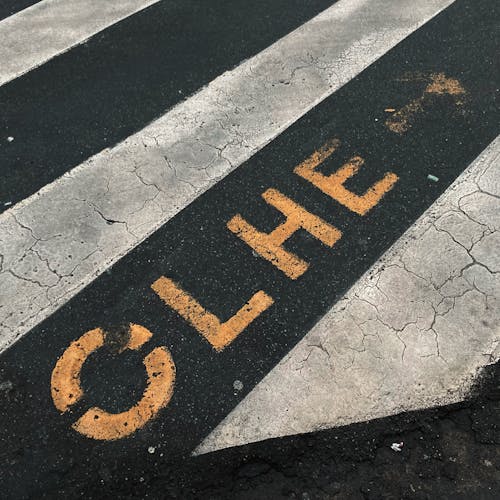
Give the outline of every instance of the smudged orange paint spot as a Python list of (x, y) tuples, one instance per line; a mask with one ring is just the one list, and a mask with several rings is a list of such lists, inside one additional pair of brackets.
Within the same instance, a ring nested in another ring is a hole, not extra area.
[(418, 98), (413, 100), (391, 116), (386, 120), (385, 124), (391, 131), (401, 135), (410, 129), (417, 114), (423, 111), (425, 107), (429, 104), (429, 100), (431, 96), (448, 94), (455, 97), (455, 105), (459, 106), (463, 104), (463, 100), (458, 97), (466, 94), (465, 89), (457, 79), (449, 78), (443, 73), (430, 74), (430, 82), (425, 89), (422, 95)]
[[(308, 268), (309, 264), (294, 254), (284, 249), (282, 245), (299, 229), (304, 229), (327, 246), (332, 247), (341, 237), (341, 232), (337, 229), (311, 213), (275, 189), (268, 189), (261, 195), (266, 202), (280, 211), (286, 216), (286, 220), (269, 234), (263, 233), (250, 224), (239, 215), (234, 216), (227, 224), (228, 229), (240, 238), (262, 257), (270, 262), (291, 279), (298, 279)], [(331, 145), (316, 153), (317, 161), (329, 154), (329, 148), (335, 147)]]
[(337, 171), (330, 175), (326, 176), (315, 170), (319, 164), (329, 157), (340, 143), (338, 141), (328, 143), (319, 151), (325, 154), (314, 153), (310, 157), (300, 164), (294, 170), (295, 173), (313, 184), (313, 185), (332, 198), (345, 206), (350, 210), (360, 215), (364, 215), (375, 206), (386, 193), (391, 190), (399, 177), (393, 173), (386, 173), (384, 177), (373, 185), (362, 195), (358, 195), (345, 188), (343, 184), (358, 172), (359, 168), (364, 164), (364, 160), (358, 156), (352, 158)]
[(234, 315), (230, 319), (223, 323), (216, 316), (205, 309), (191, 296), (184, 291), (172, 280), (163, 276), (154, 282), (151, 287), (167, 305), (173, 309), (194, 327), (217, 351), (221, 351), (228, 345), (254, 320), (274, 303), (273, 299), (263, 291), (259, 291)]
[(425, 90), (425, 93), (430, 94), (439, 94), (460, 95), (465, 95), (465, 90), (461, 84), (457, 79), (449, 78), (443, 73), (439, 73), (431, 75), (431, 82)]

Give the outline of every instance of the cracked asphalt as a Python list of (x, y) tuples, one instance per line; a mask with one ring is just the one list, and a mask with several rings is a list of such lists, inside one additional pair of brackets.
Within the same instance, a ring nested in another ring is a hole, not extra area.
[[(30, 193), (43, 182), (64, 173), (67, 168), (80, 160), (85, 151), (98, 153), (47, 187), (44, 196), (32, 196), (0, 218), (3, 270), (11, 269), (2, 279), (0, 322), (6, 333), (0, 338), (0, 345), (6, 347), (53, 312), (193, 200), (243, 162), (324, 97), (340, 88), (375, 60), (389, 46), (400, 40), (431, 7), (425, 5), (415, 12), (402, 5), (400, 13), (375, 3), (369, 8), (373, 26), (367, 33), (362, 16), (348, 16), (336, 38), (329, 36), (329, 23), (337, 14), (327, 12), (299, 28), (299, 36), (284, 38), (271, 50), (262, 52), (214, 80), (206, 87), (136, 133), (119, 142), (130, 121), (139, 128), (167, 105), (164, 98), (153, 99), (151, 78), (133, 88), (111, 85), (102, 61), (115, 60), (117, 73), (128, 75), (130, 67), (163, 57), (162, 46), (170, 42), (171, 33), (160, 25), (147, 46), (129, 47), (136, 63), (120, 56), (122, 47), (113, 43), (115, 33), (111, 32), (94, 45), (78, 47), (77, 54), (68, 54), (57, 68), (43, 67), (19, 81), (0, 89), (0, 99), (8, 110), (3, 118), (8, 132), (18, 138), (2, 151), (16, 165), (6, 178), (2, 199), (11, 201), (22, 195), (19, 185)], [(278, 16), (282, 25), (274, 25), (270, 35), (276, 37), (301, 17), (317, 11), (330, 2), (313, 2), (306, 10), (289, 8), (287, 16)], [(156, 15), (156, 11), (131, 19), (115, 30), (127, 40), (136, 40), (131, 33), (153, 30), (146, 22)], [(58, 105), (63, 92), (67, 100), (78, 100), (76, 124), (64, 125), (70, 116)], [(170, 99), (183, 98), (194, 90), (191, 81), (171, 82)], [(91, 88), (77, 77), (81, 64), (90, 67), (89, 72), (103, 75)], [(238, 36), (233, 50), (242, 57), (257, 46)], [(225, 13), (222, 4), (211, 16), (212, 22), (231, 23), (231, 12)], [(42, 170), (23, 179), (21, 171), (34, 163), (45, 165)], [(154, 78), (159, 91), (164, 92), (166, 64)], [(209, 68), (201, 66), (199, 79), (207, 78), (218, 69), (212, 62)], [(157, 105), (151, 110), (143, 110), (146, 96)], [(158, 53), (142, 55), (149, 46), (158, 47)], [(8, 295), (19, 290), (17, 301), (8, 301)], [(259, 47), (270, 37), (260, 40), (255, 33), (254, 43)], [(62, 82), (58, 88), (45, 89), (55, 80)], [(215, 39), (207, 47), (219, 46), (225, 42)], [(67, 84), (68, 73), (75, 76), (73, 86)], [(365, 5), (350, 7), (367, 14)], [(312, 39), (306, 46), (300, 42), (304, 35)], [(97, 110), (106, 116), (100, 120), (92, 115)], [(110, 88), (123, 94), (107, 96)], [(39, 95), (33, 96), (33, 88), (42, 89)], [(60, 136), (60, 128), (66, 128), (69, 132)], [(28, 135), (30, 148), (24, 147)], [(118, 105), (125, 117), (117, 113)]]
[[(360, 415), (378, 418), (391, 414), (459, 401), (467, 396), (484, 364), (497, 362), (499, 354), (500, 294), (498, 248), (499, 213), (500, 143), (497, 138), (445, 193), (315, 326), (225, 421), (201, 447), (203, 451), (302, 432), (315, 428), (333, 427), (357, 422)], [(308, 408), (315, 408), (313, 416)]]

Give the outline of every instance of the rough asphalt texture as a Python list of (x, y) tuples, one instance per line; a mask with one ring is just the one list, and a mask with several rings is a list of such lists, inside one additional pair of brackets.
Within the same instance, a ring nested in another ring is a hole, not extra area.
[(10, 16), (36, 3), (36, 0), (0, 0), (0, 20)]
[(0, 124), (6, 133), (16, 139), (0, 152), (3, 164), (11, 166), (4, 173), (0, 190), (0, 199), (15, 203), (32, 194), (90, 156), (121, 141), (142, 128), (184, 98), (243, 60), (255, 55), (332, 4), (333, 0), (311, 0), (306, 3), (288, 0), (237, 2), (225, 0), (211, 3), (185, 0), (160, 2), (102, 31), (86, 42), (1, 87), (0, 98), (2, 109)]

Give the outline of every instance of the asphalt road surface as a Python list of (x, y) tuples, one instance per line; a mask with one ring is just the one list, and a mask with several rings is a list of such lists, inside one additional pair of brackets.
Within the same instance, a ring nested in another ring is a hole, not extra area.
[(499, 356), (500, 324), (500, 271), (499, 4), (493, 0), (330, 0), (253, 2), (44, 0), (37, 2), (0, 2), (0, 359), (0, 447), (2, 498), (349, 498), (500, 498)]

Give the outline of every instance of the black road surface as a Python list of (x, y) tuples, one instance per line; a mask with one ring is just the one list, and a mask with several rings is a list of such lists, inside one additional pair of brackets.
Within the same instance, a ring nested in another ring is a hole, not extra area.
[[(211, 500), (411, 500), (498, 500), (500, 491), (500, 365), (494, 365), (485, 372), (471, 401), (451, 406), (392, 417), (332, 430), (271, 440), (201, 456), (174, 464), (157, 457), (159, 464), (153, 469), (134, 474), (127, 470), (116, 476), (116, 471), (103, 466), (97, 471), (93, 480), (85, 486), (77, 481), (59, 488), (60, 494), (77, 497), (83, 493), (91, 498), (173, 498)], [(391, 444), (403, 442), (400, 453), (391, 450)]]
[(28, 7), (37, 3), (37, 0), (0, 0), (0, 20), (8, 17)]

